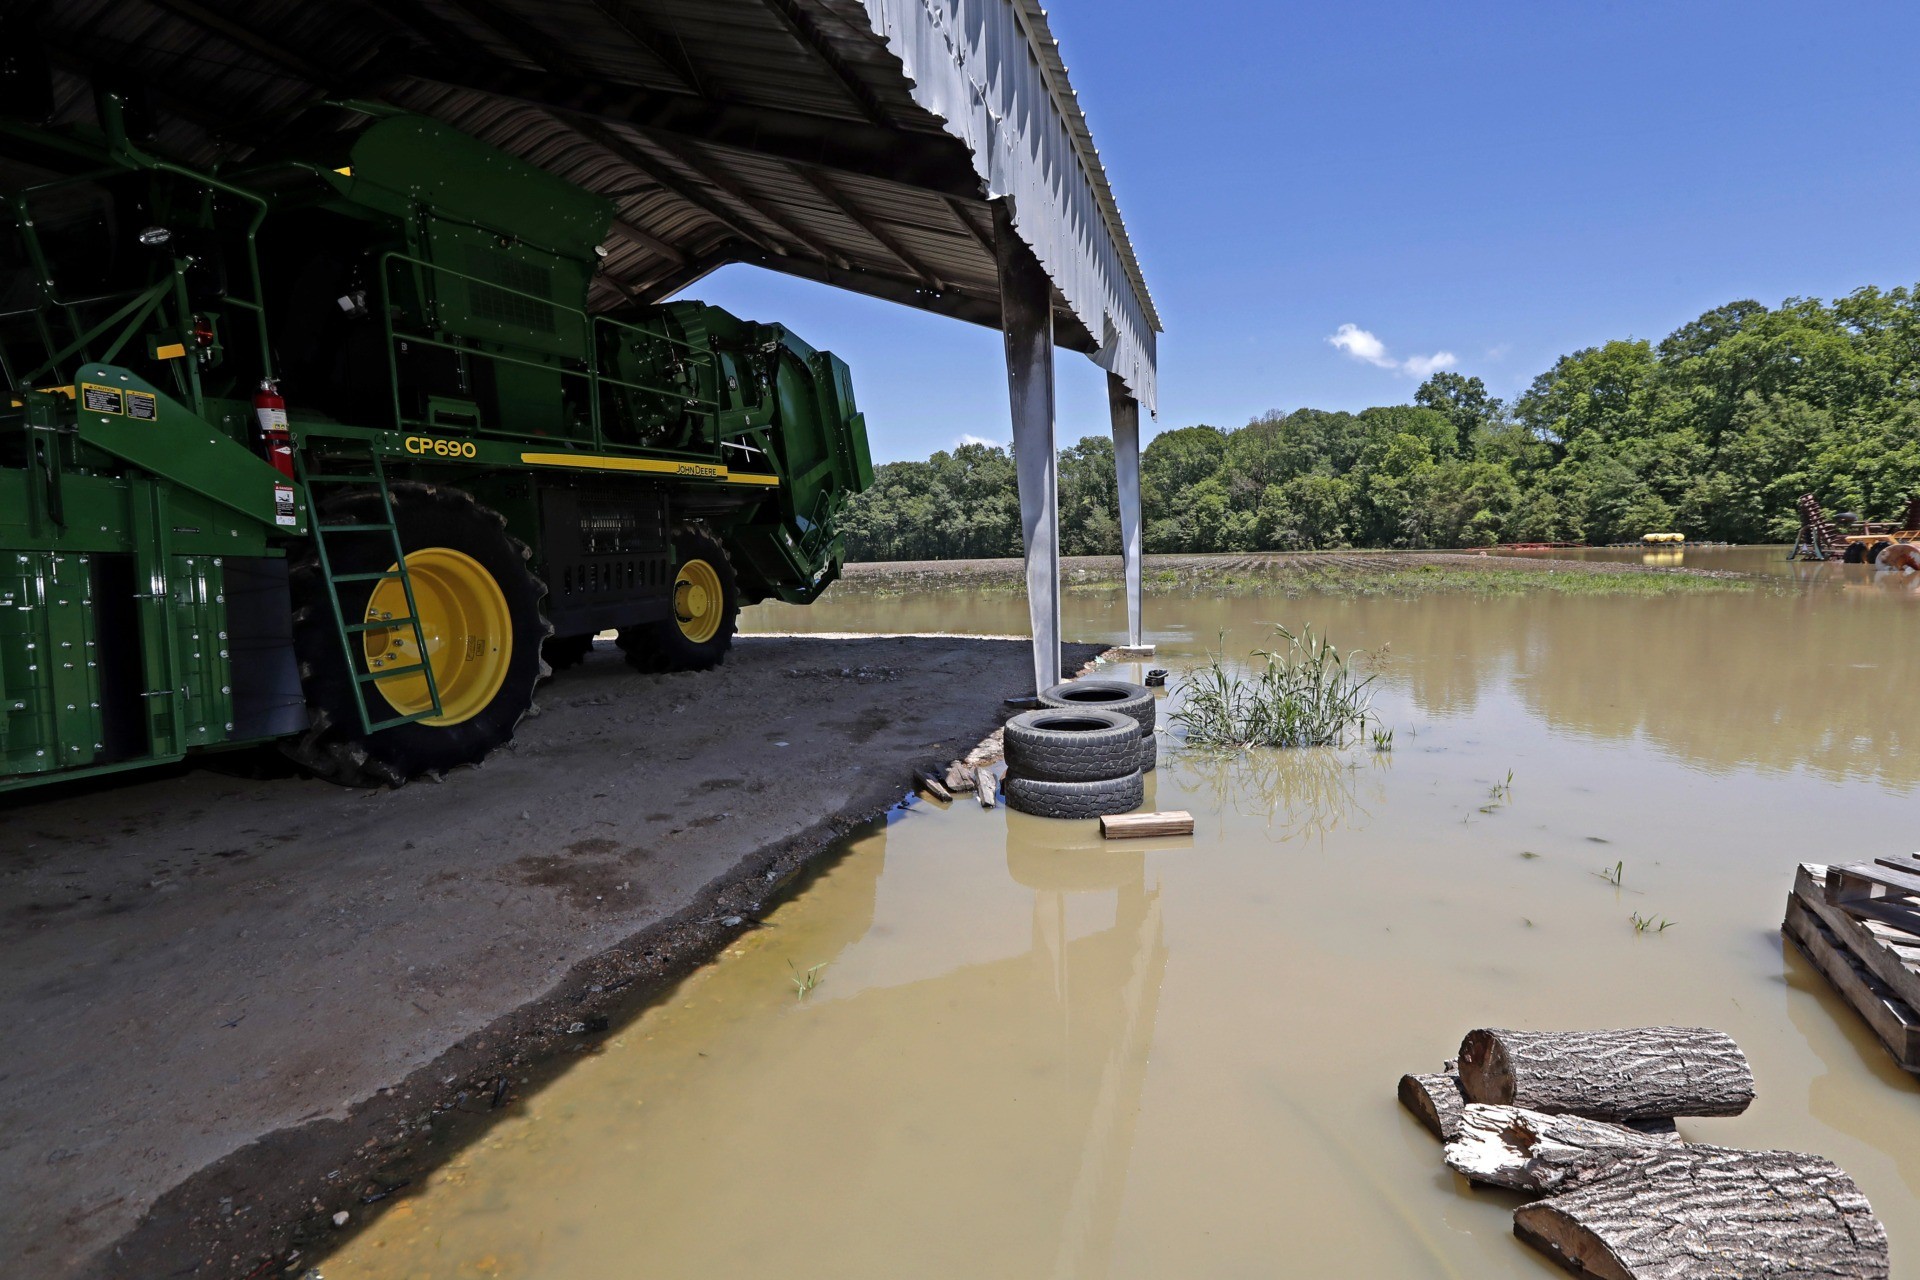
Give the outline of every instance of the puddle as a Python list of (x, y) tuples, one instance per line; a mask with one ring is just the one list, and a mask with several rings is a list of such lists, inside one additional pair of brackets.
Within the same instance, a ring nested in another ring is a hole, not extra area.
[[(1150, 603), (1165, 667), (1193, 663), (1226, 625), (1231, 649), (1253, 648), (1271, 622), (1308, 623), (1345, 646), (1386, 649), (1375, 703), (1395, 748), (1218, 757), (1164, 745), (1148, 804), (1196, 812), (1193, 839), (1103, 846), (1089, 824), (1050, 823), (962, 802), (945, 811), (917, 805), (863, 836), (803, 894), (503, 1122), (318, 1268), (327, 1280), (748, 1275), (808, 1277), (1286, 1275), (1540, 1277), (1562, 1274), (1510, 1235), (1511, 1197), (1465, 1191), (1393, 1094), (1402, 1071), (1436, 1069), (1470, 1026), (1707, 1023), (1732, 1033), (1753, 1060), (1760, 1098), (1745, 1117), (1681, 1123), (1698, 1140), (1820, 1151), (1854, 1175), (1888, 1226), (1897, 1259), (1920, 1259), (1920, 1092), (1777, 931), (1796, 858), (1912, 850), (1917, 761), (1903, 742), (1920, 715), (1904, 603), (1836, 574), (1796, 591), (1655, 598), (1437, 595), (1407, 600), (1185, 596)], [(1018, 596), (842, 598), (762, 623), (771, 628), (1009, 631), (1022, 620)], [(1110, 601), (1069, 596), (1067, 634), (1110, 632)], [(1664, 934), (1635, 934), (1633, 912), (1674, 921)]]

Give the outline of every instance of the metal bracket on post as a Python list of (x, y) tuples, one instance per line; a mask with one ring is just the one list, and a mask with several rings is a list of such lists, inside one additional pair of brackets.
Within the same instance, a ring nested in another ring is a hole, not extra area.
[(1023, 530), (1036, 692), (1060, 681), (1060, 582), (1055, 426), (1054, 342), (1051, 280), (1013, 228), (1010, 201), (993, 200), (996, 252), (1017, 480)]
[(1143, 649), (1142, 539), (1142, 516), (1140, 486), (1140, 406), (1120, 377), (1109, 372), (1107, 380), (1112, 427), (1128, 621), (1128, 647)]

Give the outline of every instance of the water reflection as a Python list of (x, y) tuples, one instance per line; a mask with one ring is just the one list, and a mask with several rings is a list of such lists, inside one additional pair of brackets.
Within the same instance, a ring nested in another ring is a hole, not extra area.
[[(1004, 864), (887, 853), (888, 832), (877, 832), (809, 891), (807, 911), (781, 910), (764, 929), (529, 1103), (527, 1115), (510, 1121), (325, 1265), (327, 1279), (418, 1276), (615, 1277), (643, 1257), (645, 1274), (879, 1276), (927, 1274), (1099, 1276), (1110, 1269), (1167, 956), (1160, 900), (1141, 851), (1073, 854), (1009, 835)], [(820, 987), (796, 1001), (788, 967), (824, 963)], [(743, 1206), (722, 1232), (714, 1217), (720, 1204)], [(861, 1204), (858, 1215), (824, 1209), (821, 1188), (833, 1204)], [(954, 914), (956, 894), (977, 910)]]

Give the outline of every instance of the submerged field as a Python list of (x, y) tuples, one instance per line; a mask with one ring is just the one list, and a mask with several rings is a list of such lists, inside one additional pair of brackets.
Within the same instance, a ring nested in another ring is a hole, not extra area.
[[(1343, 596), (1465, 592), (1493, 595), (1542, 590), (1568, 594), (1642, 595), (1751, 590), (1764, 580), (1751, 573), (1720, 568), (1463, 552), (1315, 552), (1149, 556), (1143, 566), (1143, 588), (1150, 592), (1199, 594), (1215, 591)], [(848, 565), (840, 591), (849, 594), (895, 595), (950, 590), (1024, 592), (1024, 568), (1019, 560), (879, 562)], [(1068, 557), (1063, 560), (1062, 581), (1068, 593), (1095, 594), (1116, 590), (1123, 578), (1119, 557)], [(1650, 560), (1672, 559), (1672, 552), (1643, 557)]]
[[(1147, 804), (1195, 812), (1194, 838), (1108, 847), (1088, 825), (916, 802), (849, 840), (840, 860), (724, 954), (544, 1089), (319, 1267), (326, 1280), (645, 1275), (954, 1276), (1292, 1275), (1534, 1277), (1560, 1274), (1511, 1236), (1511, 1197), (1468, 1190), (1393, 1097), (1402, 1071), (1436, 1069), (1470, 1027), (1701, 1023), (1726, 1029), (1752, 1058), (1760, 1098), (1744, 1117), (1681, 1123), (1690, 1139), (1822, 1152), (1853, 1174), (1888, 1226), (1900, 1274), (1920, 1256), (1920, 1093), (1777, 930), (1797, 859), (1909, 851), (1920, 756), (1906, 746), (1920, 709), (1909, 651), (1911, 585), (1861, 568), (1688, 551), (1683, 563), (1736, 576), (1351, 556), (1276, 572), (1263, 565), (1158, 564), (1148, 634), (1175, 680), (1221, 651), (1236, 662), (1284, 623), (1359, 651), (1391, 749), (1201, 750), (1164, 731)], [(877, 590), (841, 589), (810, 610), (762, 607), (750, 620), (760, 630), (1005, 632), (1024, 626), (1025, 603), (984, 570), (916, 567)], [(1064, 630), (1074, 639), (1116, 640), (1125, 621), (1110, 591), (1070, 593)], [(1566, 590), (1559, 578), (1690, 585)], [(1365, 576), (1409, 586), (1376, 592), (1345, 588)], [(906, 682), (900, 707), (942, 694)]]

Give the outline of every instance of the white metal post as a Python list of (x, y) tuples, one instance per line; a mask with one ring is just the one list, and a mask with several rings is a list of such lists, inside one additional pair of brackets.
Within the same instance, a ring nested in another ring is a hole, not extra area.
[(1008, 201), (994, 200), (996, 253), (1019, 500), (1022, 520), (1036, 693), (1059, 681), (1061, 659), (1053, 321), (1050, 280), (1030, 249), (1015, 235)]
[(1128, 645), (1135, 647), (1143, 646), (1142, 527), (1140, 484), (1140, 406), (1121, 378), (1109, 372), (1107, 379), (1112, 427), (1128, 621)]

